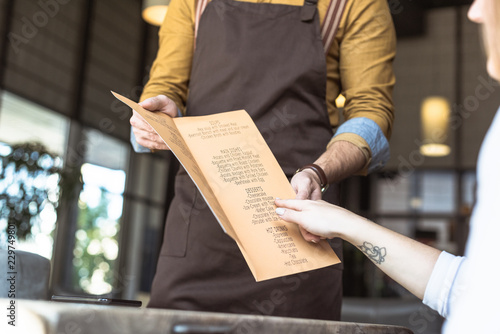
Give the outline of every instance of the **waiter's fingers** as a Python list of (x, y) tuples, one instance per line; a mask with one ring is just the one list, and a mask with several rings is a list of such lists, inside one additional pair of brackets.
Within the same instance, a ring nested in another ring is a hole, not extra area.
[(151, 111), (157, 111), (161, 109), (165, 106), (164, 105), (168, 104), (168, 98), (164, 95), (159, 95), (146, 99), (139, 103), (144, 109)]
[(177, 108), (174, 102), (169, 98), (164, 95), (160, 95), (153, 97), (149, 98), (141, 102), (140, 105), (147, 110), (152, 111), (157, 111), (162, 112), (169, 115), (169, 116), (173, 117), (177, 116)]
[(130, 124), (136, 129), (142, 130), (143, 131), (154, 132), (154, 130), (144, 119), (140, 114), (133, 110), (133, 114), (130, 119)]
[(161, 138), (156, 132), (145, 131), (137, 128), (133, 128), (133, 132), (135, 137), (135, 141), (140, 145), (147, 148), (155, 150), (169, 150), (169, 148)]
[(169, 148), (163, 141), (149, 140), (148, 138), (144, 137), (136, 137), (136, 142), (140, 145), (149, 149), (154, 150), (169, 150)]
[(321, 190), (319, 184), (316, 180), (317, 176), (312, 171), (308, 170), (304, 170), (294, 175), (291, 181), (291, 184), (296, 193), (296, 199), (312, 199), (314, 200), (321, 199)]
[(138, 143), (139, 141), (150, 142), (161, 143), (162, 141), (160, 137), (155, 133), (149, 132), (150, 131), (145, 131), (138, 129), (134, 129), (134, 134)]

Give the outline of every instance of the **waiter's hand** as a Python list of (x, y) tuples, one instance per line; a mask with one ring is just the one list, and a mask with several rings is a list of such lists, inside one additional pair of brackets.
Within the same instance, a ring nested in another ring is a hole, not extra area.
[[(140, 145), (152, 150), (171, 150), (148, 123), (144, 119), (144, 118), (135, 111), (133, 111), (133, 115), (130, 119), (130, 123), (137, 142)], [(158, 95), (158, 96), (147, 99), (139, 103), (146, 110), (165, 113), (171, 117), (176, 117), (178, 113), (176, 104), (170, 99), (164, 95)]]
[[(296, 193), (295, 199), (299, 199), (304, 200), (308, 199), (311, 200), (320, 200), (322, 197), (320, 182), (321, 182), (319, 178), (313, 170), (309, 169), (305, 169), (300, 172), (294, 175), (291, 180), (291, 184)], [(323, 238), (317, 235), (311, 233), (307, 231), (299, 225), (299, 229), (303, 237), (307, 241), (317, 243)]]

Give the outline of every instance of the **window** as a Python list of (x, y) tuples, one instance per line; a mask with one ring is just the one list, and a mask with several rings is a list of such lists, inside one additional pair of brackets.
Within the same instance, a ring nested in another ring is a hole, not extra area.
[[(78, 170), (81, 175), (81, 190), (69, 205), (75, 213), (58, 218), (60, 205), (60, 180), (64, 169), (65, 153), (71, 151), (68, 147), (69, 130), (80, 132), (80, 126), (73, 126), (69, 119), (48, 109), (8, 92), (2, 92), (1, 97), (0, 120), (0, 200), (0, 240), (2, 247), (7, 244), (7, 227), (13, 219), (8, 217), (9, 213), (21, 210), (22, 214), (16, 223), (17, 239), (16, 249), (36, 253), (50, 259), (63, 263), (61, 277), (56, 283), (56, 290), (87, 294), (106, 294), (112, 292), (117, 283), (118, 263), (126, 178), (129, 161), (129, 144), (92, 129), (83, 129), (76, 149), (83, 154), (83, 163)], [(56, 241), (56, 227), (65, 231), (57, 236), (62, 242)], [(71, 189), (78, 189), (80, 182), (71, 184)]]
[(50, 110), (6, 91), (1, 92), (0, 113), (0, 141), (10, 144), (28, 142), (38, 142), (44, 145), (47, 149), (61, 157), (64, 157), (68, 138), (69, 126), (69, 119), (61, 115)]
[(417, 198), (419, 198), (421, 203), (419, 209), (422, 213), (445, 213), (452, 214), (456, 209), (456, 186), (455, 173), (448, 171), (426, 171), (415, 174), (419, 188), (417, 194)]
[(115, 278), (118, 272), (118, 258), (120, 246), (120, 236), (126, 180), (126, 171), (128, 167), (129, 151), (129, 145), (92, 129), (86, 129), (83, 136), (86, 148), (81, 172), (83, 184), (82, 189), (78, 197), (77, 221), (74, 235), (71, 236), (72, 240), (73, 268), (71, 274), (71, 290), (81, 293), (99, 295), (111, 293), (115, 284)]
[(377, 214), (407, 214), (408, 212), (450, 214), (456, 210), (456, 177), (454, 171), (430, 171), (417, 171), (409, 175), (402, 176), (398, 175), (385, 176), (378, 179), (376, 187), (377, 191), (377, 199), (376, 208)]
[[(63, 160), (68, 134), (69, 122), (67, 118), (8, 92), (1, 92), (0, 121), (0, 172), (2, 176), (0, 180), (0, 212), (0, 245), (6, 245), (6, 232), (8, 221), (16, 225), (17, 237), (17, 244), (16, 249), (36, 253), (49, 259), (52, 257), (57, 214), (59, 172), (63, 166)], [(17, 210), (16, 217), (8, 216)]]
[(119, 241), (120, 219), (122, 215), (123, 201), (123, 195), (125, 184), (125, 172), (121, 170), (115, 170), (92, 164), (86, 163), (82, 166), (83, 188), (80, 194), (78, 202), (79, 211), (75, 236), (75, 246), (73, 252), (73, 281), (77, 283), (74, 290), (82, 290), (87, 293), (97, 295), (111, 293), (114, 281), (114, 273), (117, 269), (117, 260), (119, 249)]

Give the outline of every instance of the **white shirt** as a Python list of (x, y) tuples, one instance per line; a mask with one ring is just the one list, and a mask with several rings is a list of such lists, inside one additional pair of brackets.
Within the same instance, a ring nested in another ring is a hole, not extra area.
[(439, 257), (427, 286), (423, 302), (435, 309), (441, 314), (448, 317), (443, 328), (443, 333), (500, 333), (500, 260), (498, 251), (500, 238), (500, 111), (497, 111), (495, 118), (483, 142), (479, 156), (477, 168), (477, 202), (471, 218), (470, 230), (466, 250), (466, 259), (459, 257), (455, 257), (444, 252)]
[(455, 256), (443, 251), (440, 255), (435, 265), (424, 294), (423, 303), (436, 311), (443, 317), (448, 317), (450, 305), (463, 292), (465, 285), (465, 275), (463, 275), (466, 271), (467, 262), (465, 257)]

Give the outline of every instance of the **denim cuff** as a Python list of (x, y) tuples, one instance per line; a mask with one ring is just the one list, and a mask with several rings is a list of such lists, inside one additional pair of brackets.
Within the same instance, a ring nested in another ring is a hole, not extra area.
[(353, 133), (358, 135), (366, 141), (371, 151), (371, 161), (368, 167), (368, 171), (369, 173), (381, 168), (386, 164), (390, 157), (390, 152), (388, 140), (376, 122), (366, 117), (356, 117), (345, 122), (337, 129), (335, 136), (344, 133)]

